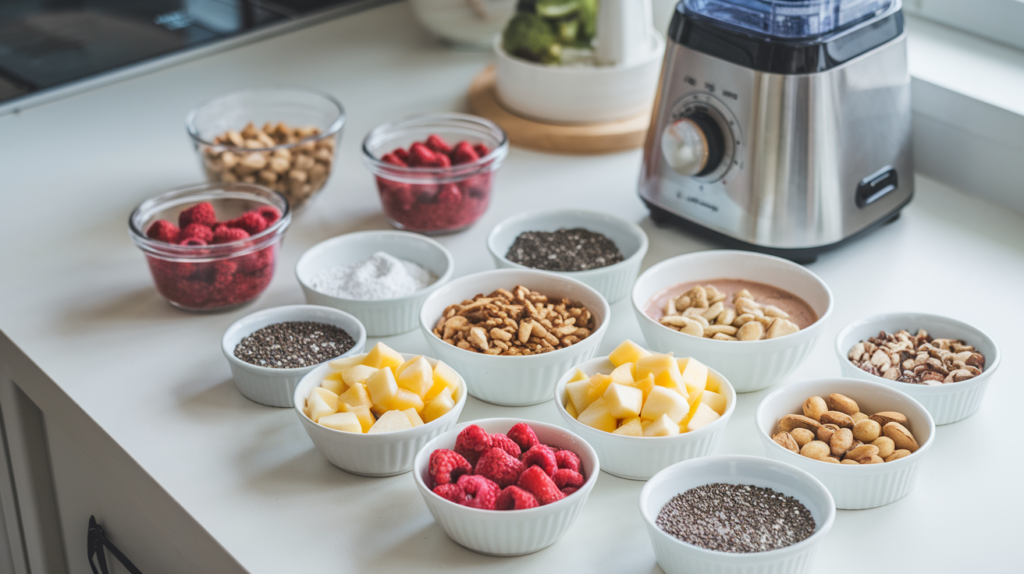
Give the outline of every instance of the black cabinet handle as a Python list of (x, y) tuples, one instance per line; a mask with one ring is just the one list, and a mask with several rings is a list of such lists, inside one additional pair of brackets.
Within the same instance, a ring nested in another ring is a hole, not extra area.
[(130, 574), (142, 574), (140, 570), (114, 545), (106, 538), (104, 530), (101, 525), (97, 523), (94, 516), (90, 516), (87, 541), (89, 563), (93, 574), (109, 574), (104, 549), (109, 550), (112, 556), (119, 561)]

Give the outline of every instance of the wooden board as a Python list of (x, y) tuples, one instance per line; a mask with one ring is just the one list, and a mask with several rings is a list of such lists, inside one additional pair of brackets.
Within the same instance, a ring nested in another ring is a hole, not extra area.
[(494, 66), (487, 66), (471, 83), (468, 98), (471, 111), (496, 123), (505, 131), (513, 145), (539, 150), (573, 154), (597, 154), (623, 151), (642, 147), (650, 121), (650, 110), (631, 118), (606, 123), (578, 125), (560, 125), (543, 123), (517, 115), (502, 106), (496, 96)]

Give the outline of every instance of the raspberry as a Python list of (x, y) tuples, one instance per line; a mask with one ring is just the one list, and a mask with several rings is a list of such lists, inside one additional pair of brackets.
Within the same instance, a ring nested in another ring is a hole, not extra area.
[(443, 484), (436, 486), (433, 490), (433, 492), (445, 499), (460, 505), (466, 505), (468, 499), (464, 490), (456, 484)]
[(437, 201), (443, 203), (456, 204), (462, 201), (462, 194), (457, 185), (451, 183), (441, 185), (441, 190), (437, 195)]
[(537, 466), (541, 468), (548, 476), (552, 476), (556, 470), (558, 470), (555, 454), (551, 449), (544, 445), (537, 444), (522, 455), (522, 462), (526, 467)]
[(248, 238), (249, 234), (244, 229), (229, 227), (222, 227), (214, 232), (213, 240), (213, 244), (220, 244), (243, 240)]
[(258, 213), (266, 222), (268, 228), (279, 220), (281, 216), (280, 211), (275, 207), (267, 205), (259, 208), (254, 212)]
[(452, 147), (444, 139), (439, 136), (431, 134), (426, 140), (425, 145), (433, 151), (439, 154), (442, 154), (448, 157), (452, 152)]
[(410, 147), (409, 156), (407, 163), (410, 167), (434, 167), (438, 162), (436, 153), (423, 144), (416, 142)]
[(183, 229), (194, 223), (210, 226), (214, 225), (217, 221), (215, 210), (210, 202), (202, 202), (191, 207), (183, 211), (179, 214), (179, 227)]
[(470, 475), (466, 474), (459, 477), (457, 484), (467, 494), (467, 499), (464, 505), (469, 507), (490, 510), (496, 510), (496, 506), (497, 498), (501, 491), (497, 484), (490, 480), (482, 476)]
[(209, 244), (205, 241), (198, 238), (188, 237), (178, 242), (178, 245), (187, 246), (205, 246)]
[(435, 485), (443, 485), (455, 482), (461, 475), (472, 472), (472, 468), (467, 460), (462, 456), (457, 453), (447, 449), (437, 449), (431, 455), (429, 459), (428, 472)]
[(577, 472), (581, 472), (581, 462), (579, 457), (574, 452), (567, 450), (561, 450), (555, 453), (556, 462), (559, 469), (568, 469)]
[(198, 239), (208, 244), (213, 240), (214, 234), (210, 227), (198, 223), (194, 223), (181, 230), (179, 235), (179, 239)]
[(499, 494), (496, 506), (497, 510), (518, 510), (532, 508), (540, 506), (537, 500), (531, 493), (513, 485), (507, 487)]
[(432, 167), (437, 167), (448, 168), (452, 166), (452, 163), (450, 159), (447, 155), (437, 154), (437, 159), (436, 164)]
[(474, 151), (475, 151), (479, 158), (482, 158), (490, 153), (489, 149), (486, 145), (482, 143), (478, 143), (473, 146)]
[(392, 153), (396, 157), (404, 163), (402, 164), (408, 165), (409, 161), (409, 152), (402, 148), (396, 148)]
[(146, 230), (146, 237), (167, 243), (175, 244), (179, 242), (180, 231), (178, 227), (166, 220), (157, 220)]
[(225, 288), (231, 283), (238, 268), (238, 263), (232, 260), (218, 260), (213, 263), (213, 278), (212, 282), (215, 288)]
[(524, 465), (516, 458), (507, 453), (501, 448), (489, 448), (479, 459), (475, 466), (474, 473), (489, 479), (496, 483), (501, 488), (514, 484), (524, 469)]
[(472, 145), (465, 141), (462, 141), (456, 145), (450, 156), (453, 165), (458, 165), (472, 163), (479, 160), (479, 156), (474, 149)]
[(401, 167), (408, 167), (408, 164), (400, 158), (394, 153), (390, 153), (384, 155), (381, 159), (381, 161), (389, 164)]
[(531, 427), (525, 423), (518, 423), (508, 431), (507, 436), (515, 442), (520, 448), (524, 453), (534, 446), (540, 444), (538, 439), (535, 433)]
[(469, 425), (458, 434), (454, 450), (455, 452), (463, 456), (470, 464), (475, 466), (480, 456), (492, 447), (490, 436), (483, 429), (476, 425)]
[(270, 246), (259, 251), (243, 256), (239, 260), (239, 272), (247, 274), (256, 274), (263, 271), (273, 264), (274, 260), (274, 246)]
[(574, 487), (567, 487), (560, 490), (562, 491), (563, 495), (568, 496), (578, 490), (578, 488)]
[(498, 433), (491, 435), (492, 446), (501, 449), (518, 460), (521, 455), (521, 450), (517, 444), (505, 435)]
[(551, 478), (539, 467), (531, 466), (524, 471), (517, 482), (517, 486), (528, 491), (536, 497), (541, 506), (560, 500), (565, 496), (558, 488)]
[(578, 472), (568, 469), (557, 469), (552, 476), (553, 481), (560, 490), (568, 487), (577, 488), (581, 487), (585, 481), (584, 477)]
[(227, 226), (231, 228), (236, 228), (245, 230), (249, 236), (255, 235), (265, 230), (268, 225), (266, 220), (259, 214), (254, 211), (250, 211), (233, 220), (226, 222)]

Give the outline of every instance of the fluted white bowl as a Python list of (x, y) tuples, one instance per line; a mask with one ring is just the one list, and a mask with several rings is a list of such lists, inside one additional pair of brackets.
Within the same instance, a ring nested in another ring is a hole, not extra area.
[[(557, 542), (572, 525), (596, 483), (600, 468), (598, 456), (592, 447), (581, 437), (556, 425), (514, 418), (490, 418), (464, 423), (427, 443), (416, 456), (414, 477), (416, 485), (436, 522), (453, 541), (478, 553), (496, 556), (517, 556), (539, 551)], [(532, 427), (541, 443), (573, 451), (579, 456), (586, 481), (577, 491), (554, 503), (530, 509), (507, 511), (496, 511), (471, 508), (459, 505), (434, 494), (429, 485), (429, 457), (437, 449), (453, 449), (459, 432), (470, 424), (478, 425), (488, 433), (506, 433), (513, 425), (525, 422)]]
[(697, 430), (670, 437), (636, 437), (616, 435), (587, 426), (571, 416), (564, 407), (568, 397), (566, 386), (578, 367), (588, 377), (598, 373), (609, 374), (615, 367), (607, 357), (598, 357), (572, 368), (559, 380), (555, 392), (556, 408), (569, 429), (586, 439), (594, 448), (602, 462), (602, 468), (605, 472), (623, 478), (635, 480), (647, 480), (663, 469), (680, 461), (709, 455), (717, 445), (735, 409), (736, 394), (730, 382), (718, 372), (709, 368), (709, 373), (719, 381), (721, 393), (727, 398), (726, 412), (717, 420)]
[[(658, 352), (673, 352), (678, 356), (694, 356), (717, 370), (730, 380), (737, 393), (759, 391), (780, 382), (797, 368), (808, 356), (832, 313), (833, 299), (830, 289), (818, 276), (802, 266), (781, 258), (744, 251), (724, 250), (711, 250), (682, 255), (668, 259), (651, 267), (638, 278), (632, 292), (632, 303), (642, 332), (650, 348)], [(678, 284), (696, 281), (710, 281), (715, 279), (737, 279), (763, 283), (789, 292), (803, 299), (818, 315), (817, 321), (796, 333), (777, 338), (757, 341), (722, 341), (688, 335), (663, 326), (645, 313), (644, 309), (651, 298), (660, 291)]]
[(583, 271), (557, 273), (576, 279), (594, 288), (611, 304), (628, 295), (639, 272), (642, 261), (648, 250), (648, 239), (644, 231), (634, 223), (610, 214), (576, 209), (564, 209), (523, 213), (515, 215), (503, 221), (493, 228), (487, 239), (487, 246), (498, 268), (531, 269), (511, 261), (504, 256), (521, 233), (529, 231), (553, 232), (562, 229), (582, 228), (604, 235), (614, 242), (624, 257), (623, 261), (609, 266)]
[[(837, 508), (851, 510), (872, 508), (889, 504), (909, 494), (916, 483), (920, 466), (932, 444), (935, 434), (935, 424), (930, 414), (921, 404), (906, 394), (882, 384), (860, 380), (839, 378), (828, 378), (794, 383), (780, 388), (762, 400), (755, 413), (755, 425), (768, 457), (790, 464), (813, 475), (823, 483), (833, 496)], [(910, 430), (920, 448), (909, 456), (890, 462), (868, 465), (844, 465), (813, 460), (788, 450), (776, 443), (772, 438), (777, 430), (779, 418), (787, 414), (802, 414), (803, 401), (812, 396), (825, 397), (832, 393), (842, 394), (854, 399), (865, 414), (887, 411), (900, 412), (908, 418)]]
[[(424, 302), (420, 312), (420, 325), (432, 354), (459, 371), (468, 381), (469, 393), (482, 401), (505, 406), (523, 406), (549, 401), (558, 378), (571, 367), (593, 357), (608, 328), (610, 309), (606, 300), (593, 288), (578, 281), (561, 275), (535, 270), (500, 269), (470, 275), (454, 280), (431, 293)], [(570, 346), (547, 353), (528, 356), (494, 356), (464, 350), (445, 342), (433, 333), (433, 329), (447, 306), (473, 298), (477, 294), (488, 294), (499, 288), (511, 289), (519, 284), (553, 298), (563, 297), (583, 304), (596, 318), (598, 326), (589, 337)]]
[[(994, 340), (981, 330), (961, 321), (942, 316), (920, 313), (901, 312), (873, 316), (853, 322), (839, 333), (835, 341), (835, 348), (842, 376), (884, 384), (907, 394), (922, 404), (932, 416), (936, 425), (950, 424), (967, 418), (978, 410), (990, 382), (1001, 362), (1001, 354)], [(934, 337), (960, 339), (975, 347), (986, 359), (985, 370), (978, 376), (962, 382), (937, 385), (925, 385), (893, 381), (865, 372), (848, 360), (848, 352), (859, 342), (875, 336), (881, 331), (892, 333), (905, 329), (913, 333), (922, 328)]]
[(242, 395), (253, 401), (267, 406), (280, 407), (291, 407), (295, 390), (301, 379), (317, 366), (281, 369), (263, 367), (245, 362), (234, 356), (234, 349), (243, 338), (262, 328), (277, 323), (293, 321), (313, 321), (333, 325), (346, 331), (354, 341), (353, 347), (337, 358), (350, 356), (362, 352), (366, 339), (366, 331), (358, 319), (348, 313), (327, 307), (311, 305), (291, 305), (272, 308), (256, 312), (239, 319), (226, 330), (222, 338), (222, 351), (229, 365), (236, 385)]
[[(449, 430), (455, 425), (467, 401), (466, 385), (460, 374), (460, 391), (454, 407), (446, 414), (421, 426), (394, 432), (370, 434), (338, 431), (315, 423), (303, 411), (307, 398), (314, 387), (318, 387), (330, 370), (329, 364), (323, 364), (306, 375), (294, 391), (294, 409), (303, 427), (319, 452), (333, 465), (349, 473), (372, 477), (392, 476), (412, 470), (416, 454), (425, 444)], [(403, 359), (408, 360), (416, 355), (402, 353)], [(438, 360), (426, 357), (432, 366), (436, 366)]]
[[(822, 483), (809, 473), (784, 463), (759, 457), (736, 455), (719, 455), (680, 462), (656, 474), (641, 490), (639, 502), (641, 512), (659, 564), (666, 574), (801, 574), (810, 572), (819, 547), (835, 521), (836, 506), (831, 495)], [(791, 546), (767, 552), (749, 553), (729, 553), (704, 549), (671, 536), (656, 525), (656, 519), (664, 505), (675, 496), (693, 488), (714, 483), (720, 483), (766, 487), (799, 500), (810, 512), (816, 523), (815, 532), (808, 538)]]
[[(399, 231), (364, 231), (338, 236), (315, 245), (303, 254), (296, 265), (295, 273), (308, 303), (336, 308), (350, 313), (361, 320), (369, 337), (381, 337), (402, 333), (416, 329), (419, 307), (427, 296), (447, 282), (453, 273), (454, 261), (449, 251), (436, 241), (415, 233)], [(319, 292), (311, 287), (312, 278), (321, 270), (359, 262), (380, 251), (421, 266), (432, 272), (439, 279), (425, 288), (403, 297), (374, 300), (361, 300), (338, 297)]]

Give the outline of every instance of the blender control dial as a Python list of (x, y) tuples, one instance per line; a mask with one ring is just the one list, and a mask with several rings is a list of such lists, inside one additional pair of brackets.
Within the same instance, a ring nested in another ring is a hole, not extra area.
[(710, 174), (718, 168), (724, 156), (725, 138), (719, 125), (706, 111), (697, 109), (689, 112), (667, 126), (662, 135), (662, 150), (667, 163), (680, 175), (700, 177)]

